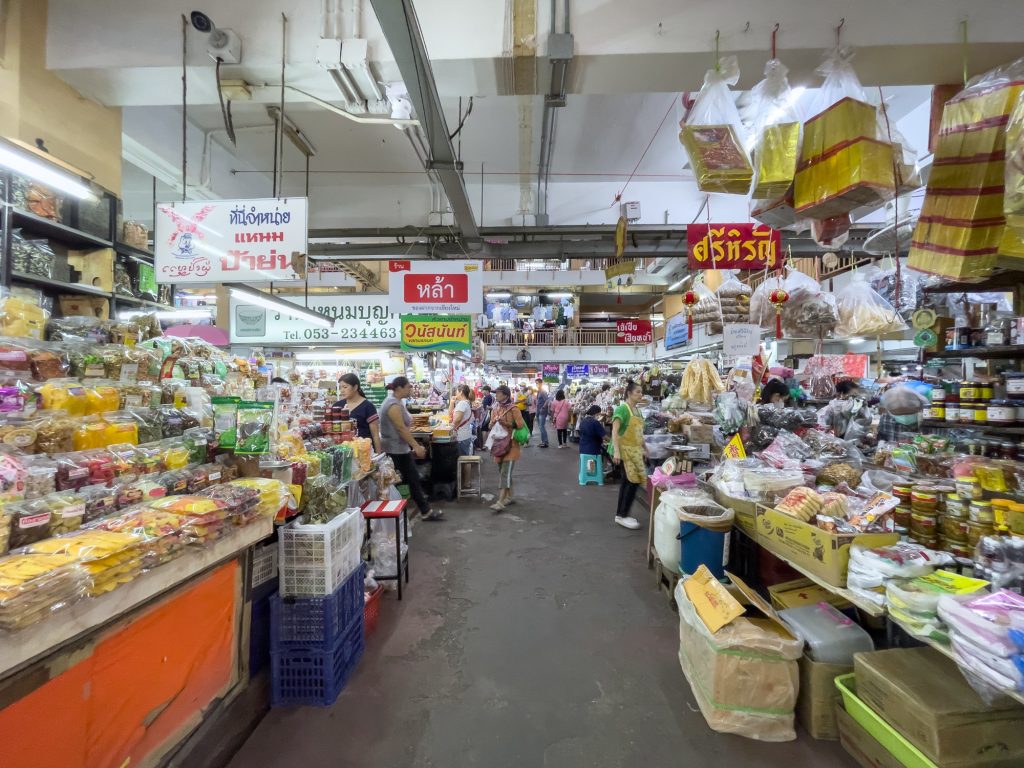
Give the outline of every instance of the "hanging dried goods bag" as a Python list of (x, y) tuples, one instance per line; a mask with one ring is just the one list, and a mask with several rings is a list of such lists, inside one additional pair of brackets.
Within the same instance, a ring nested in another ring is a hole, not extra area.
[(753, 172), (743, 141), (744, 129), (730, 87), (738, 82), (740, 72), (736, 56), (721, 57), (717, 67), (707, 71), (703, 85), (685, 122), (681, 127), (679, 138), (685, 149), (696, 178), (698, 189), (705, 192), (747, 194), (750, 188)]
[[(1024, 91), (1024, 58), (974, 78), (958, 95), (948, 101), (944, 109), (925, 197), (910, 248), (908, 265), (917, 270), (957, 280), (983, 279), (994, 269), (999, 255), (1024, 256), (1024, 249), (1016, 229), (1007, 230), (1004, 208), (1008, 127), (1010, 116)], [(1009, 153), (1012, 157), (1016, 150), (1010, 145)]]
[(837, 48), (830, 51), (817, 71), (825, 77), (819, 101), (825, 107), (804, 123), (800, 160), (794, 183), (794, 202), (797, 215), (803, 218), (823, 219), (841, 216), (861, 207), (880, 205), (894, 196), (896, 191), (893, 161), (893, 145), (879, 137), (878, 110), (868, 102), (850, 62), (849, 50)]

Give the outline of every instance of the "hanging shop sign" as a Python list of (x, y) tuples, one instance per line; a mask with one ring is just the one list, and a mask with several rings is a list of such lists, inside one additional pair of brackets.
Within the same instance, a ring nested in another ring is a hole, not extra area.
[(753, 356), (759, 352), (761, 341), (761, 327), (756, 324), (742, 323), (730, 324), (723, 325), (723, 354), (728, 357), (734, 357)]
[(624, 277), (634, 275), (636, 270), (636, 260), (624, 260), (612, 264), (605, 269), (605, 277), (606, 281), (612, 281)]
[(593, 376), (607, 376), (609, 373), (609, 364), (590, 364), (590, 374)]
[(665, 327), (665, 336), (664, 341), (665, 349), (668, 350), (684, 346), (689, 342), (689, 335), (687, 319), (685, 313), (681, 312), (667, 319)]
[(157, 206), (154, 243), (156, 282), (173, 284), (238, 282), (259, 283), (304, 280), (304, 264), (307, 251), (307, 198), (263, 199), (162, 203)]
[(407, 351), (434, 351), (441, 350), (456, 351), (469, 350), (472, 346), (472, 323), (470, 315), (401, 315), (401, 349)]
[(778, 265), (781, 249), (781, 236), (779, 231), (756, 223), (736, 223), (732, 224), (691, 224), (687, 226), (688, 263), (690, 269), (739, 269), (754, 270), (774, 267)]
[(565, 376), (570, 379), (579, 378), (586, 378), (590, 376), (590, 364), (571, 364), (565, 366)]
[[(335, 319), (334, 328), (325, 328), (274, 310), (248, 303), (232, 296), (230, 302), (230, 339), (232, 343), (274, 344), (311, 343), (398, 344), (401, 330), (399, 317), (390, 311), (387, 295), (361, 295), (340, 296), (318, 295), (310, 296), (308, 308)], [(305, 308), (304, 297), (277, 296)]]
[(546, 363), (542, 365), (542, 377), (545, 382), (550, 383), (556, 383), (560, 381), (561, 367), (558, 363)]
[(483, 311), (483, 286), (482, 263), (478, 261), (393, 261), (389, 263), (389, 295), (391, 309), (399, 314), (422, 312), (445, 312), (478, 314)]
[(629, 319), (620, 319), (616, 321), (616, 344), (633, 345), (648, 344), (653, 341), (653, 327), (651, 321), (647, 320)]

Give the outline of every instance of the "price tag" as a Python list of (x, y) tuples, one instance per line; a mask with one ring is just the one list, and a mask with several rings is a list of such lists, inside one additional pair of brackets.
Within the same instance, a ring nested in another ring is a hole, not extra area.
[(120, 382), (132, 384), (137, 381), (138, 371), (139, 366), (138, 363), (126, 363), (121, 366)]
[(723, 354), (727, 357), (737, 357), (752, 356), (758, 353), (761, 341), (759, 325), (753, 324), (725, 324), (723, 331)]

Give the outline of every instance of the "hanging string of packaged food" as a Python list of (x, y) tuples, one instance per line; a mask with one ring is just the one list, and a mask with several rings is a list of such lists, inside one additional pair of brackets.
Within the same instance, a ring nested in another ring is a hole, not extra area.
[(818, 98), (817, 111), (804, 124), (799, 163), (794, 182), (794, 203), (797, 216), (820, 222), (816, 238), (832, 244), (849, 229), (849, 214), (856, 209), (879, 206), (896, 194), (892, 145), (879, 134), (878, 108), (866, 101), (866, 94), (851, 64), (851, 51), (845, 48), (835, 48), (828, 53), (817, 71), (824, 79)]
[(751, 105), (754, 111), (753, 131), (755, 140), (753, 152), (755, 177), (752, 195), (755, 200), (776, 200), (785, 196), (793, 183), (798, 163), (801, 133), (801, 120), (797, 103), (799, 93), (791, 88), (787, 77), (788, 69), (777, 59), (772, 58), (766, 63), (764, 71), (765, 78), (751, 89)]
[(700, 191), (747, 195), (753, 176), (753, 171), (745, 146), (746, 134), (730, 87), (738, 83), (740, 72), (736, 56), (727, 56), (719, 59), (716, 68), (708, 70), (701, 89), (679, 135), (695, 174), (697, 186)]

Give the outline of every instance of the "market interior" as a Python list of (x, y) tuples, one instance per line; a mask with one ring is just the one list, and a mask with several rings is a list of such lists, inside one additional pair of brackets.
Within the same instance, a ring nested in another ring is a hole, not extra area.
[(7, 767), (239, 766), (634, 765), (684, 759), (752, 765), (1010, 768), (1024, 764), (1024, 9), (1019, 0), (906, 0), (900, 4), (737, 0), (719, 7), (655, 0), (622, 5), (594, 0), (324, 0), (320, 3), (15, 0), (0, 4), (0, 765)]

